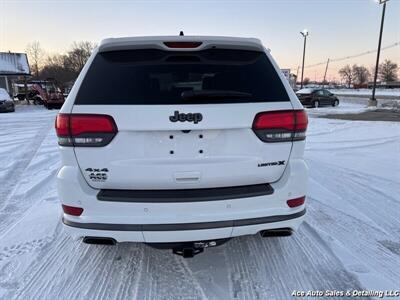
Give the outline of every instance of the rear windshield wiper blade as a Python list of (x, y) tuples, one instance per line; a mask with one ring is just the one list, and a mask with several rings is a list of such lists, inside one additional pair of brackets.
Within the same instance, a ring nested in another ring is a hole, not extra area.
[(190, 90), (192, 91), (185, 91), (181, 93), (181, 98), (187, 100), (195, 100), (207, 98), (223, 99), (234, 98), (253, 98), (253, 95), (250, 93), (236, 91), (230, 90), (202, 90), (196, 91)]

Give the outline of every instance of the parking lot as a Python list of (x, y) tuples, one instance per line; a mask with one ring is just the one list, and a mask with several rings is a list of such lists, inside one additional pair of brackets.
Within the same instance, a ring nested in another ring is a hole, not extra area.
[(290, 237), (266, 238), (251, 236), (234, 239), (219, 247), (207, 249), (203, 254), (191, 259), (184, 259), (174, 255), (169, 251), (156, 250), (141, 244), (127, 243), (114, 246), (97, 246), (84, 244), (67, 236), (60, 223), (61, 211), (56, 192), (55, 178), (60, 162), (54, 126), (55, 110), (48, 111), (39, 106), (17, 106), (16, 112), (0, 115), (0, 233), (0, 299), (133, 299), (233, 299), (275, 299), (288, 298), (294, 290), (393, 290), (399, 288), (400, 272), (400, 123), (357, 121), (319, 118), (326, 113), (356, 113), (364, 110), (363, 105), (343, 102), (337, 109), (331, 107), (308, 110), (310, 120), (306, 150), (306, 158), (310, 171), (307, 218), (300, 230)]
[(400, 180), (400, 124), (389, 122), (363, 122), (315, 118), (329, 112), (356, 112), (364, 109), (361, 105), (344, 103), (338, 108), (308, 109), (310, 119), (306, 155), (310, 171), (307, 220), (292, 237), (269, 238), (263, 239), (259, 236), (251, 236), (234, 239), (222, 246), (208, 249), (205, 253), (192, 259), (184, 259), (174, 255), (169, 251), (156, 250), (141, 244), (120, 244), (116, 246), (99, 246), (87, 245), (72, 239), (64, 233), (60, 222), (61, 210), (56, 194), (55, 177), (60, 161), (53, 124), (56, 111), (48, 111), (39, 106), (18, 106), (16, 112), (0, 115), (0, 158), (3, 164), (0, 176), (0, 299), (55, 299), (59, 298), (84, 299), (89, 292), (92, 299), (166, 299), (178, 296), (182, 299), (270, 299), (287, 298), (295, 290), (335, 290), (398, 289), (400, 260)]

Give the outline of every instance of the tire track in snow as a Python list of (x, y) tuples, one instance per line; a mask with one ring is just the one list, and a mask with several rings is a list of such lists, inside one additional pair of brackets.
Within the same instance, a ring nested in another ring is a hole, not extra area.
[[(26, 114), (39, 114), (39, 116), (34, 115), (37, 119), (33, 118), (32, 122), (26, 123), (27, 116), (20, 114), (14, 119), (10, 120), (4, 124), (7, 132), (15, 132), (9, 136), (13, 138), (0, 141), (0, 146), (4, 146), (11, 141), (16, 141), (15, 145), (16, 149), (3, 152), (1, 151), (0, 156), (3, 160), (11, 163), (2, 164), (2, 169), (0, 173), (2, 184), (0, 187), (0, 234), (4, 233), (8, 229), (19, 220), (30, 207), (47, 193), (55, 190), (53, 186), (55, 174), (59, 161), (59, 157), (55, 140), (55, 136), (51, 132), (52, 125), (54, 118), (54, 113), (50, 113), (45, 111), (31, 111), (27, 110)], [(14, 155), (11, 159), (9, 155)]]
[[(233, 265), (235, 260), (237, 265), (232, 268), (234, 290), (231, 296), (232, 299), (289, 299), (293, 290), (298, 290), (355, 289), (360, 287), (358, 281), (350, 274), (345, 271), (336, 257), (325, 245), (319, 245), (320, 237), (303, 225), (292, 237), (262, 238), (258, 236), (241, 237), (229, 244), (233, 247), (226, 250), (228, 256)], [(234, 288), (239, 284), (240, 289)]]
[[(30, 210), (33, 205), (42, 199), (46, 198), (49, 199), (56, 199), (55, 184), (56, 169), (58, 166), (58, 160), (54, 157), (51, 159), (47, 159), (45, 163), (48, 167), (48, 171), (44, 172), (37, 177), (27, 181), (19, 180), (14, 190), (5, 204), (0, 211), (0, 236), (3, 234), (23, 217)], [(25, 172), (29, 176), (38, 173), (34, 167)]]
[[(313, 170), (310, 175), (311, 179), (318, 183), (321, 182), (322, 186), (334, 195), (336, 195), (342, 199), (346, 199), (346, 204), (352, 206), (360, 213), (367, 217), (384, 231), (388, 233), (398, 232), (400, 234), (400, 201), (392, 195), (394, 190), (398, 190), (397, 196), (400, 192), (400, 184), (396, 182), (392, 182), (373, 175), (362, 174), (361, 172), (356, 173), (353, 171), (327, 164), (322, 162), (318, 162), (318, 167), (311, 159), (309, 167)], [(343, 206), (336, 206), (332, 203), (332, 208), (335, 210)], [(336, 180), (326, 180), (326, 174), (330, 177)], [(385, 191), (390, 190), (390, 192)]]
[(9, 294), (15, 299), (110, 299), (133, 299), (135, 294), (135, 288), (140, 271), (143, 252), (143, 246), (136, 244), (120, 244), (116, 246), (85, 245), (79, 240), (74, 240), (68, 237), (61, 231), (56, 240), (28, 269), (24, 274), (20, 289)]
[(202, 299), (204, 294), (202, 287), (200, 287), (196, 280), (183, 264), (176, 262), (178, 258), (173, 255), (170, 250), (157, 250), (145, 245), (145, 255), (143, 269), (138, 286), (137, 299)]
[[(393, 194), (396, 189), (400, 190), (400, 184), (377, 176), (351, 170), (331, 164), (318, 161), (310, 160), (311, 173), (310, 178), (313, 183), (309, 199), (309, 214), (313, 217), (308, 219), (309, 224), (325, 232), (327, 236), (331, 236), (336, 242), (349, 253), (357, 253), (358, 263), (351, 264), (344, 266), (349, 270), (355, 273), (366, 273), (362, 276), (377, 273), (382, 281), (395, 283), (400, 281), (400, 277), (397, 271), (400, 267), (400, 255), (393, 250), (400, 246), (400, 204)], [(321, 200), (320, 193), (315, 193), (320, 187), (328, 191)], [(329, 202), (325, 197), (329, 194)], [(334, 178), (335, 180), (328, 180)]]
[(50, 130), (50, 126), (46, 124), (43, 128), (40, 128), (38, 133), (33, 137), (33, 142), (29, 143), (26, 147), (25, 151), (22, 152), (19, 158), (13, 158), (14, 162), (15, 162), (12, 168), (10, 168), (4, 177), (1, 187), (0, 192), (0, 200), (5, 203), (13, 196), (13, 192), (15, 189), (20, 179), (25, 177), (22, 175), (35, 156), (43, 141)]
[(205, 293), (202, 287), (197, 280), (192, 271), (189, 267), (186, 260), (183, 258), (178, 258), (176, 255), (175, 258), (177, 263), (182, 265), (182, 267), (189, 276), (189, 277), (193, 279), (193, 282), (201, 294), (201, 298), (204, 299), (208, 300), (208, 298)]
[[(230, 241), (225, 250), (225, 253), (230, 267), (230, 271), (228, 275), (231, 282), (231, 295), (232, 299), (266, 299), (265, 290), (268, 288), (259, 273), (259, 267), (255, 261), (254, 258), (255, 253), (250, 249), (249, 239), (246, 237), (235, 239)], [(258, 235), (257, 238), (261, 238)]]
[[(314, 227), (318, 227), (318, 229), (325, 232), (327, 236), (330, 236), (340, 243), (342, 247), (346, 249), (348, 253), (354, 253), (360, 262), (364, 263), (365, 269), (379, 273), (383, 280), (395, 283), (399, 281), (400, 277), (397, 271), (400, 267), (400, 262), (399, 255), (386, 248), (382, 243), (388, 242), (396, 245), (400, 245), (399, 241), (393, 241), (393, 235), (388, 235), (383, 231), (373, 225), (367, 223), (354, 218), (350, 215), (343, 214), (341, 211), (335, 211), (320, 202), (316, 202), (310, 206), (309, 213), (315, 216), (309, 219), (309, 224)], [(346, 266), (349, 271), (352, 267)], [(324, 220), (322, 223), (316, 220)], [(315, 215), (319, 215), (317, 218)]]

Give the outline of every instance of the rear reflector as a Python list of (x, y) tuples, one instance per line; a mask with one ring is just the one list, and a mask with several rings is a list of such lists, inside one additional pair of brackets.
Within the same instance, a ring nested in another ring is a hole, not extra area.
[(303, 205), (305, 202), (305, 196), (303, 196), (298, 198), (287, 200), (287, 205), (291, 208), (297, 207)]
[(195, 48), (199, 47), (202, 43), (203, 42), (175, 42), (171, 41), (173, 42), (164, 42), (164, 46), (165, 45), (170, 48)]
[(284, 110), (280, 111), (276, 111), (262, 112), (257, 114), (253, 122), (253, 130), (260, 139), (265, 142), (282, 142), (291, 141), (304, 140), (308, 122), (307, 113), (303, 110)]
[(80, 216), (83, 212), (83, 208), (70, 206), (62, 204), (62, 206), (64, 213), (69, 215), (76, 216)]
[(66, 146), (74, 146), (95, 147), (104, 146), (111, 142), (118, 131), (117, 127), (112, 117), (107, 115), (91, 114), (58, 114), (56, 118), (55, 127), (58, 138), (59, 145)]

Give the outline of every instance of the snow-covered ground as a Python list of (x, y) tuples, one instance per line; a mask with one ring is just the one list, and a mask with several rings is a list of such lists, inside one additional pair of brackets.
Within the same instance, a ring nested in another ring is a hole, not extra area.
[[(372, 89), (330, 89), (328, 90), (337, 95), (347, 95), (362, 96), (366, 96), (368, 97), (372, 95)], [(400, 99), (400, 89), (376, 89), (376, 96), (381, 96), (396, 97), (399, 101)]]
[(65, 235), (60, 222), (61, 209), (56, 196), (55, 177), (60, 162), (53, 125), (56, 112), (33, 106), (18, 106), (16, 113), (0, 114), (0, 299), (271, 299), (289, 299), (293, 290), (399, 290), (400, 268), (400, 123), (347, 121), (315, 118), (320, 113), (361, 110), (364, 106), (353, 104), (343, 104), (337, 108), (324, 108), (309, 111), (310, 121), (307, 142), (306, 156), (310, 171), (307, 220), (295, 235), (289, 237), (261, 239), (258, 235), (234, 239), (220, 247), (207, 249), (205, 253), (190, 259), (184, 259), (166, 251), (156, 250), (141, 244), (120, 244), (116, 246), (102, 246), (86, 245)]

